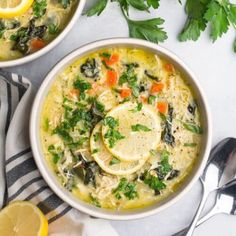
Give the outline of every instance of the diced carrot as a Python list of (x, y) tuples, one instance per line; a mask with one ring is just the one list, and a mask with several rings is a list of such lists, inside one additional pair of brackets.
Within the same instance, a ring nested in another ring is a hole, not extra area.
[(157, 108), (161, 114), (162, 113), (165, 114), (167, 112), (168, 108), (168, 104), (165, 102), (158, 102), (157, 104)]
[(114, 86), (115, 85), (116, 85), (118, 79), (117, 72), (116, 72), (112, 70), (108, 70), (107, 73), (107, 82), (110, 87)]
[(80, 93), (78, 89), (71, 89), (69, 93), (70, 97), (74, 98), (79, 96), (79, 92)]
[(173, 65), (169, 63), (168, 63), (164, 65), (165, 70), (170, 73), (174, 73), (175, 70)]
[(145, 103), (149, 102), (148, 101), (148, 98), (144, 96), (142, 96), (140, 97), (142, 102)]
[(30, 46), (33, 51), (39, 50), (40, 49), (46, 46), (46, 44), (44, 40), (38, 39), (32, 39), (30, 43)]
[(130, 88), (124, 88), (126, 89), (122, 89), (120, 94), (121, 98), (125, 98), (130, 97), (132, 92)]
[(161, 92), (163, 90), (164, 86), (164, 84), (162, 83), (155, 83), (157, 82), (153, 83), (150, 91), (152, 94), (155, 93)]
[(112, 54), (109, 59), (107, 58), (103, 58), (103, 59), (108, 66), (110, 66), (118, 62), (119, 60), (119, 54)]

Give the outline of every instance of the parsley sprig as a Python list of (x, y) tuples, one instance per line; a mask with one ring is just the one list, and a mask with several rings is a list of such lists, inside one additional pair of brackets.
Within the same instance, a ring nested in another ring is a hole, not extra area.
[[(135, 38), (143, 39), (156, 43), (163, 42), (167, 39), (167, 35), (165, 31), (163, 30), (162, 26), (164, 22), (165, 21), (161, 18), (155, 18), (147, 20), (134, 20), (129, 17), (129, 8), (131, 7), (137, 10), (142, 11), (147, 11), (151, 8), (157, 9), (159, 6), (159, 0), (112, 0), (110, 1), (119, 3), (121, 11), (122, 11), (123, 15), (127, 22), (129, 30), (130, 37)], [(107, 5), (108, 4), (108, 0), (98, 0), (86, 13), (87, 16), (99, 15), (103, 12)]]
[[(182, 42), (190, 40), (197, 41), (199, 38), (202, 32), (206, 30), (208, 24), (210, 27), (210, 36), (213, 42), (224, 35), (232, 27), (236, 30), (236, 4), (232, 4), (230, 0), (186, 0), (185, 11), (187, 15), (187, 19), (185, 25), (177, 38)], [(119, 5), (124, 17), (126, 20), (128, 25), (130, 37), (144, 39), (156, 43), (164, 42), (167, 38), (167, 34), (163, 28), (164, 19), (158, 17), (156, 18), (145, 20), (132, 20), (129, 15), (129, 10), (131, 7), (139, 11), (144, 11), (148, 12), (152, 8), (157, 10), (160, 4), (160, 0), (110, 0), (110, 2), (117, 2)], [(87, 16), (100, 15), (104, 10), (108, 4), (109, 0), (97, 0), (97, 2), (86, 12)], [(233, 44), (234, 50), (236, 53), (236, 38)]]

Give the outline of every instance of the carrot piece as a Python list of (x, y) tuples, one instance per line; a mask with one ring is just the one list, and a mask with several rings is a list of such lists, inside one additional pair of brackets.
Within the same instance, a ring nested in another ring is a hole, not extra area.
[(130, 88), (124, 88), (126, 89), (122, 89), (120, 94), (121, 98), (126, 98), (131, 96), (131, 92), (132, 93)]
[(152, 93), (156, 93), (161, 92), (164, 88), (164, 84), (162, 83), (153, 83), (150, 91)]
[(115, 54), (117, 53), (113, 54), (109, 57), (111, 58), (107, 58), (103, 57), (104, 62), (105, 60), (106, 65), (110, 66), (118, 62), (119, 60), (119, 54)]
[(39, 50), (40, 49), (46, 46), (46, 44), (44, 40), (38, 39), (32, 39), (30, 43), (30, 46), (33, 51)]
[(169, 63), (166, 63), (164, 66), (165, 70), (170, 73), (174, 73), (175, 70), (173, 65)]
[(142, 96), (140, 97), (142, 102), (145, 103), (149, 102), (148, 101), (148, 98), (144, 96)]
[(74, 98), (79, 96), (80, 93), (78, 89), (71, 89), (69, 93), (70, 97)]
[(114, 86), (115, 85), (116, 85), (118, 79), (117, 72), (116, 72), (112, 70), (108, 70), (107, 73), (107, 82), (110, 87)]
[(161, 114), (162, 113), (165, 114), (166, 113), (168, 108), (168, 104), (165, 102), (158, 102), (157, 104), (157, 108)]

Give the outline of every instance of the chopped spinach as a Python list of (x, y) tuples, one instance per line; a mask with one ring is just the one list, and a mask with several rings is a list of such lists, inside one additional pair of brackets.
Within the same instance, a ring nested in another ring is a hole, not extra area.
[(203, 132), (202, 128), (200, 126), (193, 123), (186, 122), (182, 122), (182, 123), (184, 127), (184, 128), (193, 133), (200, 134), (204, 133)]
[(172, 133), (172, 129), (173, 113), (173, 107), (169, 105), (168, 110), (168, 117), (166, 117), (162, 115), (162, 119), (166, 120), (165, 121), (164, 131), (163, 129), (161, 136), (161, 137), (164, 142), (172, 146), (174, 146), (175, 142), (175, 138)]
[(151, 79), (156, 81), (160, 81), (158, 77), (151, 74), (146, 70), (144, 72), (147, 77)]
[(62, 6), (62, 7), (66, 9), (70, 4), (71, 2), (71, 0), (58, 0), (58, 1)]
[(39, 26), (35, 26), (35, 19), (31, 19), (33, 20), (30, 20), (29, 25), (28, 27), (23, 27), (19, 28), (15, 34), (11, 35), (10, 39), (15, 42), (12, 49), (20, 51), (21, 53), (25, 55), (25, 54), (29, 53), (30, 49), (29, 44), (30, 40), (36, 38), (43, 39), (47, 29), (47, 26), (43, 25)]
[(173, 169), (170, 173), (167, 179), (167, 180), (171, 180), (179, 176), (180, 172), (179, 170), (175, 170)]
[(191, 104), (190, 102), (187, 108), (187, 109), (191, 115), (192, 114), (194, 117), (196, 112), (197, 107), (197, 103), (194, 101), (191, 102)]
[(137, 125), (132, 125), (131, 128), (133, 132), (139, 132), (141, 131), (148, 132), (152, 130), (146, 126), (145, 126), (141, 124), (135, 124)]
[(81, 65), (80, 70), (82, 74), (86, 77), (90, 78), (94, 78), (94, 79), (98, 77), (99, 75), (100, 70), (99, 72), (99, 70), (97, 61), (93, 58), (91, 59), (87, 59), (85, 63)]

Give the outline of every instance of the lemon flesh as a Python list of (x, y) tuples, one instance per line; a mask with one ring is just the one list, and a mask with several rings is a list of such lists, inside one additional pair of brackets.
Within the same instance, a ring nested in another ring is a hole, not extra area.
[[(124, 104), (120, 105), (108, 112), (106, 117), (110, 116), (118, 120), (119, 124), (117, 128), (121, 135), (125, 137), (125, 138), (117, 141), (114, 147), (111, 148), (109, 144), (109, 140), (105, 138), (105, 134), (109, 131), (109, 127), (105, 125), (102, 126), (102, 134), (105, 146), (113, 155), (121, 160), (128, 161), (132, 161), (141, 159), (150, 156), (150, 151), (156, 148), (161, 138), (161, 121), (156, 111), (154, 111), (152, 107), (144, 104), (140, 111), (137, 111), (137, 103), (128, 102)], [(136, 131), (133, 131), (132, 126), (141, 126), (139, 125), (144, 126), (150, 130), (146, 131), (140, 129)]]
[[(133, 161), (119, 161), (116, 163), (111, 163), (114, 158), (114, 157), (107, 149), (104, 144), (102, 137), (101, 130), (102, 126), (102, 122), (99, 122), (95, 127), (92, 133), (90, 140), (90, 147), (93, 154), (92, 155), (95, 160), (102, 169), (106, 172), (115, 175), (126, 175), (131, 174), (135, 172), (141, 168), (144, 164), (146, 160), (145, 158), (139, 160)], [(96, 135), (97, 133), (97, 139), (95, 139)]]
[(48, 223), (44, 215), (43, 214), (37, 207), (30, 203), (25, 201), (18, 201), (9, 205), (3, 209), (0, 213), (0, 235), (13, 236), (47, 236), (48, 234)]
[(14, 0), (10, 1), (2, 1), (0, 4), (0, 18), (11, 18), (16, 17), (22, 15), (26, 12), (28, 11), (32, 4), (33, 4), (34, 0)]

